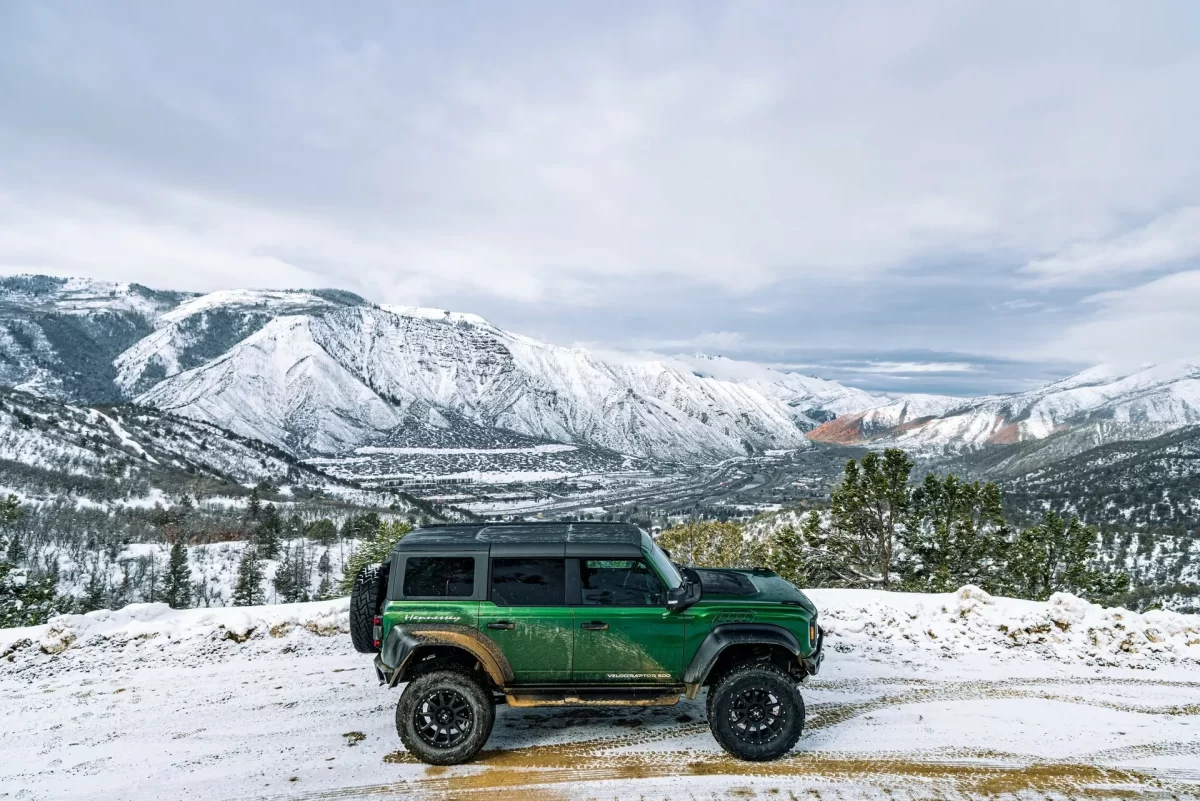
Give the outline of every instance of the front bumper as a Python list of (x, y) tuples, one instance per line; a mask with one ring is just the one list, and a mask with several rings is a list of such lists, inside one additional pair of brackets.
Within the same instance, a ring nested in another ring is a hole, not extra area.
[(807, 657), (800, 658), (801, 663), (809, 675), (818, 675), (824, 657), (823, 646), (825, 633), (823, 629), (818, 626), (818, 636), (815, 650)]

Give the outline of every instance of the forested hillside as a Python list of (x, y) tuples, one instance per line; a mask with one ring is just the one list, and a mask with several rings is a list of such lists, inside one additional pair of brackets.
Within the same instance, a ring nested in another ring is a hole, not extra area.
[[(365, 490), (300, 463), (275, 447), (146, 408), (71, 406), (19, 391), (0, 389), (0, 499), (8, 498), (0, 534), (4, 562), (39, 599), (43, 612), (27, 609), (24, 618), (34, 620), (48, 610), (113, 607), (136, 601), (162, 600), (171, 548), (177, 542), (191, 548), (187, 592), (176, 591), (179, 606), (232, 604), (233, 586), (248, 543), (256, 545), (263, 562), (260, 580), (266, 597), (291, 601), (316, 594), (323, 574), (339, 578), (342, 562), (359, 540), (376, 534), (383, 520), (418, 522), (455, 515), (396, 491)], [(275, 592), (272, 581), (279, 566), (296, 573), (295, 591)]]

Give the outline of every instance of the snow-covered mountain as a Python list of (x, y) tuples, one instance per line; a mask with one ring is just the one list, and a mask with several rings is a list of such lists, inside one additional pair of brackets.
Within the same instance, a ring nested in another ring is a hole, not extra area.
[(910, 395), (892, 400), (822, 379), (718, 357), (633, 357), (551, 345), (502, 329), (475, 315), (409, 306), (378, 306), (350, 293), (334, 290), (229, 290), (204, 295), (156, 291), (139, 285), (21, 275), (0, 280), (0, 385), (23, 388), (60, 401), (91, 404), (135, 401), (279, 446), (295, 457), (342, 456), (363, 447), (479, 447), (481, 442), (565, 443), (651, 459), (697, 463), (763, 450), (805, 448), (809, 440), (853, 444), (892, 445), (937, 453), (1041, 439), (1070, 430), (1088, 447), (1121, 439), (1139, 439), (1200, 422), (1200, 367), (1193, 364), (1148, 367), (1126, 375), (1101, 366), (1030, 392), (974, 398)]
[(0, 383), (26, 388), (57, 400), (84, 403), (133, 401), (213, 424), (274, 444), (297, 456), (332, 455), (369, 445), (454, 444), (458, 432), (475, 443), (490, 430), (500, 440), (514, 434), (537, 441), (562, 442), (662, 460), (709, 461), (754, 451), (807, 447), (803, 432), (835, 416), (873, 406), (887, 399), (822, 380), (723, 359), (632, 359), (546, 344), (499, 328), (474, 315), (408, 306), (377, 306), (343, 291), (222, 291), (203, 295), (157, 292), (140, 286), (24, 275), (0, 282), (0, 313), (7, 323), (0, 332)]
[(896, 445), (914, 450), (941, 451), (1039, 440), (1060, 432), (1088, 428), (1087, 447), (1124, 439), (1141, 439), (1200, 422), (1200, 365), (1174, 364), (1147, 367), (1125, 375), (1105, 366), (1096, 367), (1038, 389), (1018, 394), (967, 398), (920, 395), (905, 396), (885, 404), (829, 421), (808, 434), (814, 440), (847, 444)]
[(405, 430), (446, 427), (455, 419), (544, 440), (594, 445), (625, 453), (681, 460), (727, 456), (754, 450), (806, 447), (806, 439), (786, 405), (747, 384), (698, 375), (683, 364), (670, 361), (605, 361), (586, 350), (548, 345), (498, 328), (478, 318), (420, 309), (359, 307), (279, 317), (208, 364), (166, 378), (136, 401), (198, 419), (222, 422), (236, 431), (284, 446), (299, 454), (336, 453), (382, 438), (402, 442)]

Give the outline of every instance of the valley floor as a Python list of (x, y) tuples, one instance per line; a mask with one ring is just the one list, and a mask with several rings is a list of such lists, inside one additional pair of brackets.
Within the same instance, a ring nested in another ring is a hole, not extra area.
[[(809, 725), (792, 757), (767, 764), (740, 763), (721, 753), (708, 732), (702, 699), (666, 709), (499, 709), (494, 735), (476, 764), (436, 769), (412, 761), (401, 747), (391, 721), (399, 693), (378, 687), (368, 657), (354, 654), (344, 633), (345, 601), (253, 609), (168, 612), (153, 606), (64, 620), (38, 629), (0, 631), (0, 798), (23, 799), (347, 799), (389, 797), (523, 799), (558, 798), (1020, 798), (1200, 797), (1200, 620), (1192, 616), (1119, 616), (1124, 646), (1108, 647), (1098, 623), (1107, 614), (1080, 603), (1019, 605), (966, 591), (946, 596), (902, 596), (815, 590), (830, 630), (830, 650), (822, 674), (804, 685)], [(1067, 620), (1046, 637), (1009, 637), (995, 626), (1000, 617), (1039, 636), (1043, 619)], [(1072, 619), (1091, 630), (1086, 637), (1071, 637)]]

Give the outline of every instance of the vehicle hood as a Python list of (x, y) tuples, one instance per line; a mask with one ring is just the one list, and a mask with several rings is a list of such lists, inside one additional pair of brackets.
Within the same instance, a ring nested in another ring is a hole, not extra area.
[(704, 601), (751, 601), (761, 603), (776, 603), (802, 607), (811, 614), (816, 614), (816, 607), (806, 595), (792, 584), (770, 570), (718, 568), (693, 568), (700, 577)]

